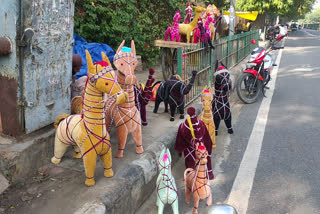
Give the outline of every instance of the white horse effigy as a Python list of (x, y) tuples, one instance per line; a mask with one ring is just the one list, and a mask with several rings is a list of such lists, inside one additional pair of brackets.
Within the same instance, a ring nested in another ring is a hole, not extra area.
[(174, 178), (171, 173), (171, 155), (169, 149), (165, 148), (166, 149), (163, 149), (159, 157), (158, 164), (159, 169), (159, 173), (156, 184), (157, 185), (156, 190), (157, 194), (157, 198), (158, 214), (162, 214), (164, 209), (164, 206), (167, 204), (171, 205), (174, 214), (178, 214), (179, 213), (178, 208), (178, 193)]

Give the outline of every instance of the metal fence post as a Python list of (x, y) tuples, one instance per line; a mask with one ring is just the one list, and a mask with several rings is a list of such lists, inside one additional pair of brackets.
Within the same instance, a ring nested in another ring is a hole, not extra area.
[(229, 68), (230, 61), (229, 56), (230, 58), (229, 54), (230, 50), (230, 36), (228, 36), (227, 39), (227, 53), (226, 58), (227, 56), (226, 60), (227, 64), (226, 62), (227, 66), (226, 64), (227, 68)]
[(177, 49), (177, 73), (181, 78), (182, 76), (182, 59), (183, 61), (182, 56), (182, 49), (183, 48), (179, 47)]
[(239, 54), (239, 40), (240, 36), (237, 36), (237, 56), (236, 61), (238, 64), (239, 61), (239, 57), (240, 59)]

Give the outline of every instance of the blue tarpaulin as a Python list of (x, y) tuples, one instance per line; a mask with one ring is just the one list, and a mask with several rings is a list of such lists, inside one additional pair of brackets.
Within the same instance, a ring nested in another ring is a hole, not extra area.
[(83, 38), (76, 34), (74, 36), (75, 45), (74, 43), (73, 53), (76, 54), (80, 55), (82, 59), (82, 66), (80, 70), (76, 75), (76, 79), (77, 79), (87, 74), (87, 66), (85, 50), (88, 50), (92, 58), (94, 64), (94, 62), (102, 61), (101, 51), (102, 52), (104, 52), (108, 57), (111, 63), (113, 60), (115, 53), (113, 49), (109, 46), (105, 44), (94, 43), (90, 43), (86, 42)]

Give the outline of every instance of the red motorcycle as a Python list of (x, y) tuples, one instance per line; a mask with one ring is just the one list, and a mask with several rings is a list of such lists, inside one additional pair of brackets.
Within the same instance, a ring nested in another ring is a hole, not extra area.
[[(250, 104), (255, 102), (262, 93), (265, 97), (265, 89), (268, 89), (267, 85), (271, 78), (270, 74), (272, 70), (273, 66), (277, 66), (274, 64), (275, 60), (275, 56), (269, 54), (271, 51), (281, 49), (284, 47), (274, 47), (274, 44), (272, 44), (270, 50), (266, 52), (266, 49), (262, 47), (258, 47), (253, 50), (250, 56), (250, 58), (246, 66), (246, 70), (239, 76), (236, 87), (239, 98), (245, 103)], [(275, 40), (279, 41), (284, 38), (280, 36)], [(255, 45), (255, 40), (250, 41)]]

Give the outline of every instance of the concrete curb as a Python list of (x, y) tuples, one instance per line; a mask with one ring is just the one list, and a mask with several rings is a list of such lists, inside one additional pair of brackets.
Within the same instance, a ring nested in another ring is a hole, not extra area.
[[(111, 187), (107, 189), (100, 198), (101, 202), (106, 206), (106, 213), (110, 214), (113, 213), (134, 213), (152, 193), (156, 187), (155, 183), (158, 175), (158, 168), (157, 161), (162, 149), (166, 147), (170, 149), (173, 166), (179, 159), (178, 153), (174, 151), (174, 146), (179, 124), (178, 122), (173, 128), (167, 129), (166, 134), (158, 138), (153, 144), (148, 147), (143, 155), (138, 159), (134, 161), (116, 175), (118, 179), (108, 186)], [(200, 104), (195, 106), (197, 112), (199, 113), (201, 109)], [(85, 212), (77, 212), (74, 214), (88, 214)], [(97, 206), (100, 206), (98, 202)]]

